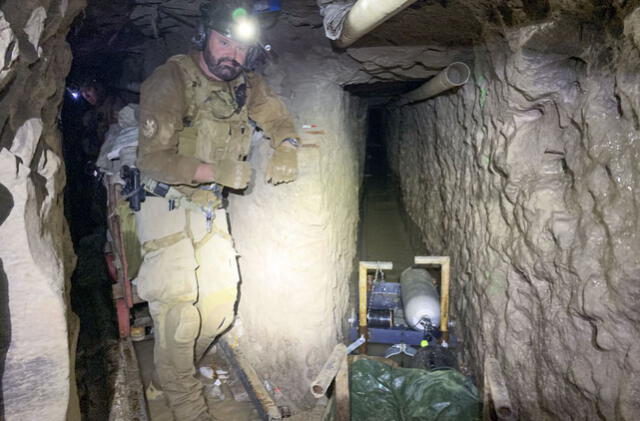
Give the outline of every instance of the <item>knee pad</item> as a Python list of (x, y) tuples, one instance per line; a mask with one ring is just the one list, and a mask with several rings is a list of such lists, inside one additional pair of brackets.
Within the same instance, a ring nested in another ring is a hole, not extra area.
[(195, 341), (200, 329), (200, 315), (198, 311), (192, 303), (182, 303), (175, 306), (168, 312), (167, 317), (168, 324), (176, 327), (173, 333), (173, 339), (178, 343), (187, 343)]

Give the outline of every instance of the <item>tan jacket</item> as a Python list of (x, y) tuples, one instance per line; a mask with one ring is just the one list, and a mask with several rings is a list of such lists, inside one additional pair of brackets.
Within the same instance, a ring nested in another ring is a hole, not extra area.
[[(208, 160), (196, 153), (194, 157), (180, 152), (181, 133), (185, 132), (185, 122), (189, 109), (193, 109), (193, 104), (188, 104), (185, 83), (192, 83), (184, 73), (178, 61), (189, 59), (197, 66), (198, 55), (193, 55), (189, 57), (177, 56), (155, 70), (153, 74), (144, 82), (141, 88), (140, 119), (140, 134), (138, 156), (138, 166), (143, 173), (152, 178), (170, 184), (194, 184), (193, 178), (199, 164)], [(298, 138), (290, 115), (281, 101), (269, 88), (263, 78), (255, 74), (247, 74), (246, 78), (248, 98), (245, 106), (249, 117), (260, 127), (271, 140), (273, 147), (277, 147), (285, 138)], [(199, 71), (197, 89), (199, 93), (219, 91), (237, 85), (237, 81), (225, 82), (207, 79), (203, 72)], [(238, 137), (237, 142), (244, 141)], [(210, 139), (214, 144), (216, 139)]]

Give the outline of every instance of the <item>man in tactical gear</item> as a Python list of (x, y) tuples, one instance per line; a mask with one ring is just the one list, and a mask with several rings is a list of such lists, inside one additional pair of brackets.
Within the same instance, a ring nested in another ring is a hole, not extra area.
[(291, 118), (283, 104), (270, 90), (261, 77), (246, 70), (248, 56), (253, 56), (257, 47), (257, 25), (242, 1), (216, 0), (203, 6), (203, 29), (200, 39), (201, 49), (197, 53), (172, 57), (144, 82), (141, 88), (139, 151), (137, 163), (149, 194), (136, 216), (137, 229), (144, 257), (137, 279), (138, 294), (148, 301), (154, 323), (155, 341), (154, 359), (155, 370), (151, 393), (159, 387), (167, 398), (176, 418), (181, 421), (214, 419), (208, 412), (200, 382), (195, 378), (194, 357), (197, 363), (217, 336), (227, 329), (233, 320), (239, 278), (235, 251), (228, 229), (226, 212), (220, 205), (222, 188), (243, 189), (249, 184), (251, 166), (245, 159), (249, 151), (253, 126), (251, 121), (261, 128), (274, 150), (267, 169), (267, 181), (276, 184), (294, 181), (297, 175), (297, 138)]

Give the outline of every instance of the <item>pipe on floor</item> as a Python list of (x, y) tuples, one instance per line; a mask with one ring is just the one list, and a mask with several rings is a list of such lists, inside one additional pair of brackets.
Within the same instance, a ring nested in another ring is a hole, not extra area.
[(311, 394), (316, 398), (324, 397), (326, 393), (341, 367), (341, 365), (347, 354), (347, 350), (345, 345), (339, 342), (334, 348), (334, 349), (325, 363), (323, 367), (310, 386)]
[(420, 87), (402, 96), (398, 102), (400, 106), (426, 100), (452, 88), (463, 85), (467, 82), (470, 76), (470, 69), (464, 62), (455, 62), (450, 64), (443, 70)]
[(340, 48), (345, 48), (351, 45), (366, 34), (416, 1), (417, 0), (358, 0), (349, 12), (344, 22), (342, 31), (339, 37), (336, 41), (336, 45)]
[(267, 421), (282, 420), (282, 415), (280, 410), (266, 389), (261, 379), (253, 367), (244, 355), (237, 344), (229, 343), (226, 338), (219, 339), (218, 344), (228, 362), (234, 369), (256, 409), (262, 421)]
[(512, 405), (504, 377), (498, 361), (492, 357), (487, 357), (484, 366), (484, 393), (483, 420), (513, 421), (517, 419), (517, 415), (515, 409)]

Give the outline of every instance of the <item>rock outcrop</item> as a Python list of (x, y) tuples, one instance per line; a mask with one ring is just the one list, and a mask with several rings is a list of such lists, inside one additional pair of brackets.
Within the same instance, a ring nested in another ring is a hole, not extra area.
[(640, 195), (640, 75), (640, 9), (598, 17), (594, 14), (558, 14), (535, 23), (483, 33), (483, 41), (474, 47), (473, 79), (462, 88), (419, 104), (386, 109), (385, 134), (391, 155), (390, 161), (400, 180), (407, 212), (420, 228), (427, 248), (433, 253), (452, 256), (452, 309), (465, 350), (464, 359), (480, 375), (485, 357), (494, 355), (500, 362), (521, 419), (542, 420), (569, 419), (611, 419), (636, 420), (640, 415), (640, 332), (638, 298), (640, 294), (640, 218), (638, 202)]
[(78, 324), (69, 307), (69, 280), (75, 259), (63, 213), (62, 195), (65, 179), (58, 122), (58, 115), (64, 90), (64, 79), (69, 69), (71, 54), (65, 40), (66, 32), (82, 6), (83, 1), (35, 1), (7, 0), (0, 8), (0, 56), (3, 60), (0, 76), (0, 206), (0, 268), (0, 326), (2, 342), (0, 348), (1, 396), (0, 417), (7, 420), (66, 419), (74, 420), (80, 417), (75, 388), (74, 364), (75, 342)]

